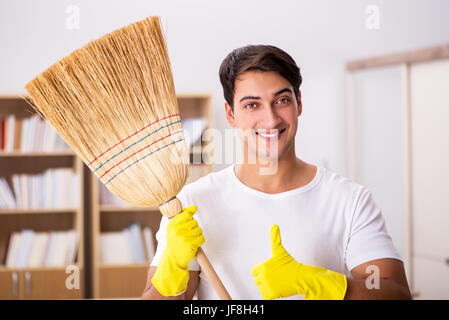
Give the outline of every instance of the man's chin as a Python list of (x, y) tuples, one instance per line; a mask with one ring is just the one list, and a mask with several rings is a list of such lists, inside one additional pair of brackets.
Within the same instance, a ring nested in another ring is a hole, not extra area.
[(273, 151), (269, 150), (262, 150), (258, 149), (257, 151), (253, 149), (249, 154), (249, 159), (253, 159), (252, 163), (265, 164), (266, 164), (270, 161), (278, 161), (285, 153), (284, 149), (280, 151), (278, 150)]

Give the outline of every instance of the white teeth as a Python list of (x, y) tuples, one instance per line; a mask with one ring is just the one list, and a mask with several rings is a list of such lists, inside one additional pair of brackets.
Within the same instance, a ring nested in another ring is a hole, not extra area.
[(259, 133), (260, 136), (269, 138), (273, 138), (277, 136), (279, 134), (277, 133), (269, 134), (265, 134)]
[(277, 130), (272, 133), (267, 133), (270, 131), (268, 130), (263, 130), (263, 134), (262, 132), (257, 132), (257, 134), (264, 138), (274, 138), (278, 136), (279, 135), (279, 131), (277, 131)]

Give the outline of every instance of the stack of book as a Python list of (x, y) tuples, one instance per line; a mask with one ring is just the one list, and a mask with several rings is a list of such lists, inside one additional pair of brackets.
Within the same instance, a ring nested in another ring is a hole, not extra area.
[(0, 177), (0, 208), (7, 209), (28, 209), (55, 208), (59, 209), (66, 208), (72, 209), (78, 207), (79, 203), (79, 178), (72, 168), (57, 168), (44, 171), (44, 173), (35, 175), (25, 174), (12, 174), (10, 181), (12, 188), (4, 177)]
[(128, 227), (121, 231), (111, 232), (102, 232), (100, 235), (100, 260), (103, 265), (120, 264), (125, 264), (144, 263), (152, 260), (154, 255), (154, 248), (153, 233), (149, 227), (145, 227), (142, 229), (139, 223), (135, 222)]
[(0, 120), (0, 151), (7, 152), (17, 151), (26, 152), (66, 151), (71, 149), (68, 146), (59, 135), (54, 128), (50, 125), (48, 121), (44, 121), (40, 116), (36, 115), (26, 118), (17, 118), (12, 114)]
[(60, 231), (37, 232), (27, 229), (20, 232), (14, 232), (10, 235), (6, 253), (6, 257), (4, 263), (6, 267), (13, 268), (44, 267), (57, 267), (75, 264), (78, 245), (78, 236), (75, 230)]

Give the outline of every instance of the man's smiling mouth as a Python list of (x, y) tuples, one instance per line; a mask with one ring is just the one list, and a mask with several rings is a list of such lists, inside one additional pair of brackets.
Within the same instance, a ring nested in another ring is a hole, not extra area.
[(287, 129), (285, 128), (284, 128), (280, 130), (265, 130), (263, 129), (259, 131), (255, 131), (256, 134), (265, 139), (272, 139), (277, 138)]

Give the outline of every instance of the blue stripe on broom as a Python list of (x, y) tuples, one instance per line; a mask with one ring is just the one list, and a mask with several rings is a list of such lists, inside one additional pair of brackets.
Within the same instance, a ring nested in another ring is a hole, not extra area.
[(108, 162), (117, 156), (131, 147), (149, 136), (162, 129), (171, 125), (181, 122), (181, 120), (180, 120), (173, 122), (163, 126), (148, 134), (139, 140), (135, 142), (126, 148), (116, 154), (107, 160), (94, 170), (92, 172), (94, 173)]
[(124, 171), (131, 166), (143, 159), (160, 150), (175, 143), (179, 142), (184, 140), (185, 139), (181, 139), (170, 143), (155, 150), (139, 159), (129, 165), (117, 173), (108, 180), (104, 185), (106, 185), (113, 179), (118, 175)]

